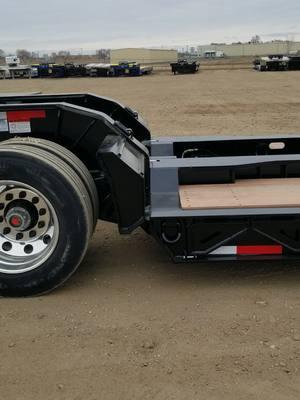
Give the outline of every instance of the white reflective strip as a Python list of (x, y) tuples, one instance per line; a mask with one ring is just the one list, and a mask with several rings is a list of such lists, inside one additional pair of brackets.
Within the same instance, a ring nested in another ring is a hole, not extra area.
[(7, 132), (8, 130), (7, 113), (5, 112), (0, 112), (0, 132)]
[(209, 253), (211, 255), (226, 255), (237, 254), (237, 246), (222, 246)]

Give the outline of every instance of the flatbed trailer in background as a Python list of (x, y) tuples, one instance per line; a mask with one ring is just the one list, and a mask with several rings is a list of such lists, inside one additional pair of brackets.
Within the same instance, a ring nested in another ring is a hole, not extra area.
[(110, 67), (110, 71), (109, 76), (113, 77), (117, 77), (132, 76), (130, 77), (138, 76), (147, 75), (153, 72), (153, 66), (142, 66), (141, 64), (134, 62), (129, 62), (125, 61), (117, 64), (111, 64)]
[(253, 61), (254, 69), (264, 72), (265, 71), (279, 71), (296, 70), (300, 70), (300, 55), (290, 55), (286, 56), (282, 55), (269, 55), (271, 56), (257, 58)]
[(140, 226), (167, 249), (175, 262), (201, 262), (235, 260), (267, 260), (300, 259), (300, 136), (224, 137), (179, 137), (151, 138), (150, 131), (136, 112), (110, 99), (87, 94), (27, 95), (5, 96), (0, 97), (0, 130), (2, 140), (0, 144), (0, 296), (22, 296), (44, 293), (62, 284), (77, 268), (85, 254), (89, 240), (99, 219), (117, 224), (121, 234), (129, 234)]
[(21, 65), (20, 60), (17, 56), (7, 56), (6, 58), (5, 56), (6, 65), (0, 65), (0, 79), (4, 79), (8, 78), (12, 79), (19, 78), (31, 78), (32, 74), (32, 70), (30, 65)]

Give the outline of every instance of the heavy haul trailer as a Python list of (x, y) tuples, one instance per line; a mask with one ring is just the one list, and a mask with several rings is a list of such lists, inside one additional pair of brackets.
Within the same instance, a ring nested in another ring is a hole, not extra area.
[(2, 140), (0, 146), (0, 295), (5, 296), (23, 296), (44, 293), (62, 284), (74, 272), (84, 256), (89, 241), (98, 219), (109, 221), (118, 225), (121, 234), (129, 234), (140, 226), (165, 247), (176, 262), (189, 262), (229, 260), (265, 260), (298, 259), (300, 255), (300, 136), (234, 137), (176, 137), (152, 139), (149, 131), (137, 113), (112, 100), (87, 94), (65, 94), (61, 95), (33, 95), (1, 96), (0, 101), (0, 128)]
[(174, 75), (179, 74), (189, 74), (198, 72), (198, 71), (200, 67), (200, 63), (195, 61), (191, 62), (189, 62), (186, 60), (179, 60), (178, 62), (170, 64), (172, 72)]

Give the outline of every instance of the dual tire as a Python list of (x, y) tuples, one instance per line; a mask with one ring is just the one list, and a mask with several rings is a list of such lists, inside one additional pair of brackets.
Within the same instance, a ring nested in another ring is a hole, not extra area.
[[(46, 293), (64, 283), (76, 270), (83, 258), (97, 221), (99, 208), (97, 192), (93, 179), (85, 166), (75, 155), (64, 148), (52, 142), (40, 139), (29, 138), (23, 139), (17, 138), (0, 143), (0, 296), (28, 296)], [(20, 226), (14, 225), (20, 221)]]

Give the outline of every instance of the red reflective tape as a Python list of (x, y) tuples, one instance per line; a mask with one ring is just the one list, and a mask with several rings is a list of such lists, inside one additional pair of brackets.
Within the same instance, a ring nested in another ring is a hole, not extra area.
[(7, 118), (8, 122), (25, 122), (29, 121), (34, 118), (46, 118), (46, 114), (45, 110), (27, 110), (25, 111), (8, 111), (7, 114)]
[(256, 245), (252, 246), (237, 246), (237, 255), (263, 255), (282, 254), (283, 252), (283, 247), (280, 245)]

